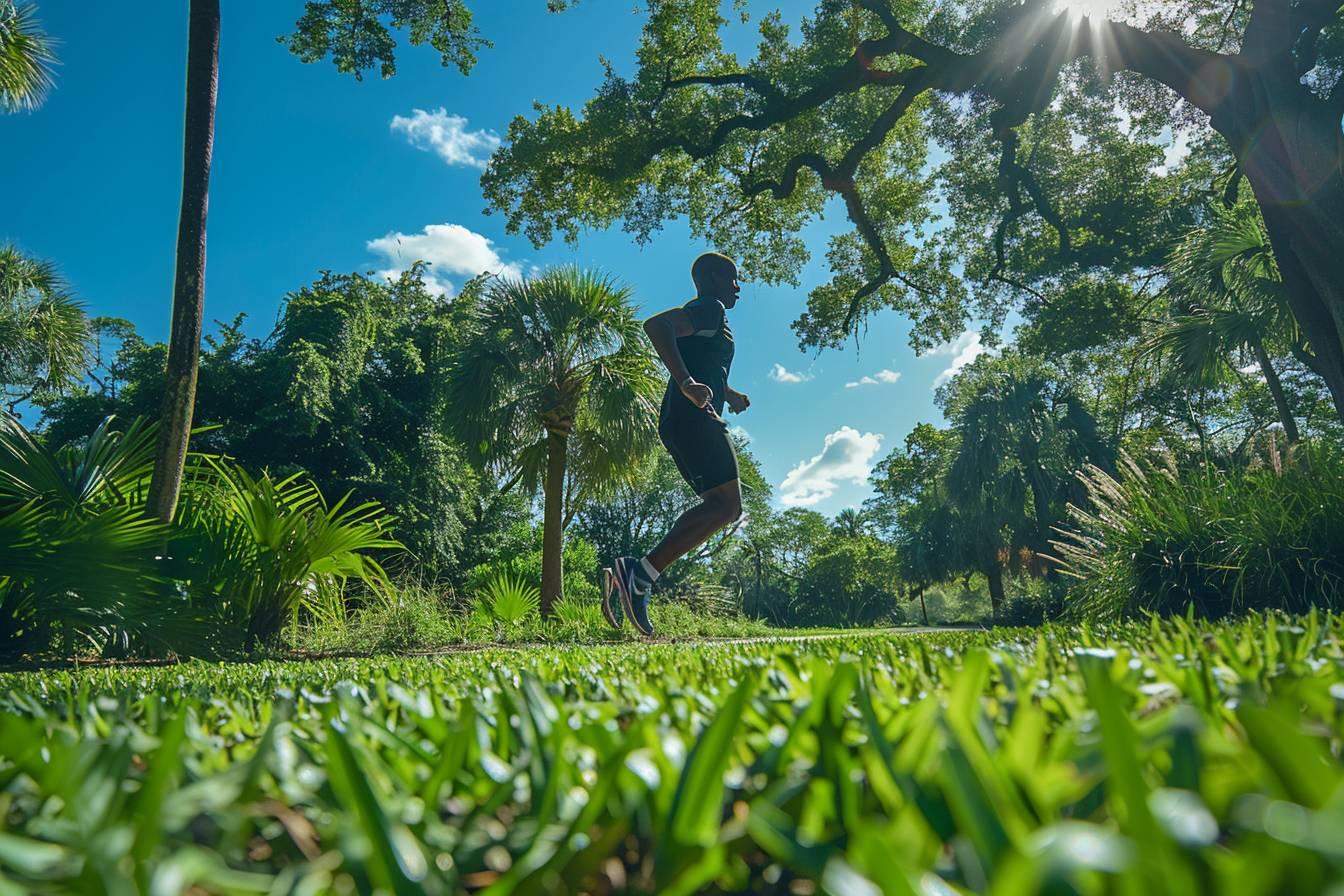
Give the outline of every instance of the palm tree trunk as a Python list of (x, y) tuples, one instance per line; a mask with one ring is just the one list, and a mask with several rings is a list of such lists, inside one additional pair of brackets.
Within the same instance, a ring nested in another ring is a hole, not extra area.
[(180, 490), (194, 408), (203, 315), (208, 187), (213, 146), (218, 77), (220, 18), (219, 0), (190, 0), (184, 142), (184, 161), (169, 349), (157, 453), (148, 498), (148, 513), (168, 523), (173, 519)]
[(555, 603), (563, 598), (563, 496), (567, 449), (567, 437), (550, 430), (547, 435), (547, 470), (544, 488), (543, 543), (541, 597), (540, 610), (543, 618), (549, 618)]
[(1000, 615), (1001, 609), (1004, 603), (1004, 590), (1002, 574), (1002, 565), (996, 557), (985, 570), (989, 588), (991, 601), (992, 620), (996, 625)]
[(925, 588), (921, 585), (916, 588), (916, 592), (920, 602), (923, 622), (925, 626), (929, 625), (927, 610), (924, 594)]
[(1275, 403), (1284, 431), (1286, 440), (1290, 444), (1297, 442), (1300, 437), (1295, 418), (1288, 403), (1279, 377), (1262, 343), (1257, 341), (1252, 344), (1257, 360)]

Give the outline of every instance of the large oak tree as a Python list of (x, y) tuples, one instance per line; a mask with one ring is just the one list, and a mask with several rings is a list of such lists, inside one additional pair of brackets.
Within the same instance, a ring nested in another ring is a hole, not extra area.
[(756, 277), (794, 282), (809, 253), (798, 231), (837, 197), (853, 225), (828, 246), (833, 280), (813, 290), (796, 328), (804, 345), (838, 345), (873, 311), (890, 306), (912, 316), (916, 349), (947, 338), (975, 315), (997, 322), (1014, 302), (1048, 304), (1056, 288), (1100, 271), (1129, 275), (1156, 268), (1181, 224), (1181, 183), (1162, 162), (1173, 131), (1208, 148), (1199, 158), (1227, 160), (1217, 187), (1233, 191), (1244, 177), (1259, 203), (1293, 312), (1310, 344), (1310, 365), (1324, 378), (1344, 416), (1344, 138), (1344, 18), (1337, 0), (1186, 0), (1154, 5), (1126, 0), (1103, 22), (1053, 0), (978, 0), (958, 4), (909, 0), (822, 0), (796, 40), (777, 12), (760, 19), (757, 54), (745, 63), (723, 47), (724, 20), (717, 0), (647, 0), (648, 20), (632, 77), (612, 69), (581, 115), (565, 107), (538, 106), (535, 119), (517, 118), (482, 181), (489, 202), (537, 243), (620, 221), (645, 240), (666, 220), (685, 214), (696, 232), (738, 254)]

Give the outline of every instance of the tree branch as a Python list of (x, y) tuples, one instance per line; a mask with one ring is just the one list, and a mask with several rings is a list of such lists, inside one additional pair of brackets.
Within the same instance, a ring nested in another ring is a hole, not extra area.
[[(1015, 8), (1007, 26), (990, 47), (975, 54), (963, 54), (935, 44), (903, 27), (887, 0), (856, 0), (857, 5), (877, 17), (887, 34), (859, 41), (848, 59), (809, 88), (793, 96), (750, 71), (697, 75), (668, 80), (664, 92), (683, 86), (737, 86), (750, 90), (765, 102), (760, 112), (733, 114), (715, 124), (704, 142), (680, 133), (654, 138), (646, 148), (649, 158), (676, 148), (698, 161), (713, 155), (738, 130), (761, 132), (784, 123), (839, 96), (869, 86), (901, 86), (900, 96), (835, 166), (819, 152), (802, 152), (790, 159), (780, 177), (742, 185), (747, 200), (766, 192), (780, 200), (792, 194), (802, 169), (814, 170), (826, 188), (843, 196), (850, 219), (878, 261), (878, 271), (855, 293), (845, 318), (846, 330), (852, 327), (865, 299), (893, 279), (926, 296), (934, 292), (897, 272), (878, 227), (868, 213), (853, 178), (863, 157), (879, 146), (918, 96), (928, 90), (981, 93), (1001, 104), (995, 115), (995, 136), (1005, 143), (1001, 171), (1010, 209), (995, 233), (996, 265), (990, 277), (1043, 298), (1039, 292), (1006, 275), (1004, 244), (1007, 227), (1028, 211), (1023, 192), (1038, 215), (1058, 233), (1062, 253), (1072, 251), (1068, 227), (1033, 174), (1016, 160), (1017, 138), (1013, 130), (1047, 103), (1065, 63), (1090, 55), (1112, 68), (1132, 70), (1167, 85), (1200, 109), (1211, 113), (1227, 95), (1205, 84), (1226, 84), (1236, 73), (1232, 57), (1192, 47), (1177, 35), (1108, 22), (1094, 28), (1033, 2)], [(905, 55), (924, 64), (896, 70), (872, 68), (877, 58)]]

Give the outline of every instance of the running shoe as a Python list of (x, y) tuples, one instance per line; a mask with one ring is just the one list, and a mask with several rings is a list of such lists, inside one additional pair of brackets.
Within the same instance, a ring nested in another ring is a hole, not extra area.
[(648, 583), (642, 581), (635, 575), (641, 561), (637, 558), (618, 557), (613, 564), (613, 583), (619, 595), (625, 614), (645, 636), (653, 636), (654, 630), (648, 615), (651, 588)]

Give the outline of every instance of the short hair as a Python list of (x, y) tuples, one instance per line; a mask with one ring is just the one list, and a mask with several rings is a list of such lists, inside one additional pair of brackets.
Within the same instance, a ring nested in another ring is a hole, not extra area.
[(715, 271), (727, 268), (736, 268), (736, 262), (727, 255), (716, 252), (707, 252), (696, 258), (691, 267), (691, 275), (697, 290), (703, 289), (707, 284), (708, 277)]

